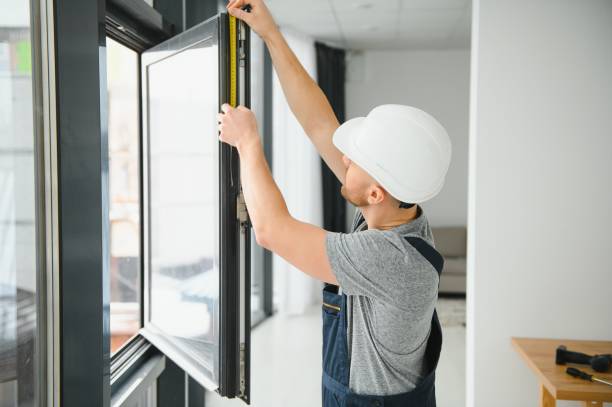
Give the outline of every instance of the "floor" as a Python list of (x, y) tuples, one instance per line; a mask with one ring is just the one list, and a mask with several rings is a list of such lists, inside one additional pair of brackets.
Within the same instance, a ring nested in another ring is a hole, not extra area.
[[(301, 316), (273, 316), (255, 328), (252, 333), (251, 405), (255, 407), (313, 407), (321, 404), (321, 322), (320, 307), (316, 306)], [(442, 354), (437, 372), (436, 390), (438, 407), (455, 407), (465, 405), (464, 379), (465, 375), (465, 299), (441, 298), (437, 307), (444, 334)], [(244, 406), (243, 401), (222, 399), (215, 393), (207, 392), (206, 407), (221, 407)]]

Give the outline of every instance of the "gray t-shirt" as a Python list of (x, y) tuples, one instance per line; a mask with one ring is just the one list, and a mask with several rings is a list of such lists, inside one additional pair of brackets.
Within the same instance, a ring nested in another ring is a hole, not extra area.
[(388, 395), (411, 391), (424, 377), (424, 356), (438, 293), (438, 274), (434, 268), (403, 236), (418, 236), (433, 246), (433, 237), (427, 218), (419, 205), (417, 217), (411, 221), (388, 230), (368, 229), (360, 210), (356, 211), (351, 233), (326, 232), (326, 248), (331, 267), (340, 287), (347, 296), (347, 337), (350, 362), (349, 386), (357, 394)]

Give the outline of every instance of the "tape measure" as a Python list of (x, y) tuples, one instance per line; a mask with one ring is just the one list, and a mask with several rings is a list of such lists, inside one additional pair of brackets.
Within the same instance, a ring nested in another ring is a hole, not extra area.
[(229, 37), (230, 59), (230, 104), (232, 107), (236, 107), (237, 101), (237, 33), (237, 22), (235, 16), (229, 15)]

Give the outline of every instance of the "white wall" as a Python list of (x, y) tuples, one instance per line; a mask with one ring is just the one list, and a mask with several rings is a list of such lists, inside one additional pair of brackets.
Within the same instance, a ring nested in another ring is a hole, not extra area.
[(538, 391), (536, 378), (511, 348), (510, 337), (515, 336), (611, 340), (612, 336), (612, 210), (612, 1), (499, 0), (474, 2), (472, 107), (468, 228), (468, 309), (467, 406), (536, 406)]
[[(452, 141), (453, 154), (451, 163), (444, 188), (438, 196), (422, 205), (432, 225), (467, 225), (468, 121), (469, 91), (469, 67), (470, 61), (469, 50), (403, 51), (386, 51), (372, 50), (350, 55), (347, 59), (346, 106), (347, 119), (359, 116), (365, 116), (374, 107), (381, 104), (394, 103), (410, 105), (423, 109), (437, 118), (447, 130)], [(350, 209), (349, 216), (354, 213)]]

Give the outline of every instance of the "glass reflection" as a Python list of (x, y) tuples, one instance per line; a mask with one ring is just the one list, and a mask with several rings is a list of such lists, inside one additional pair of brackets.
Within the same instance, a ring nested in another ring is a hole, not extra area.
[(218, 46), (202, 43), (148, 66), (149, 142), (150, 283), (151, 309), (150, 318), (153, 325), (171, 337), (180, 347), (208, 370), (210, 379), (217, 383), (219, 307), (219, 146), (216, 115), (218, 110)]
[(111, 299), (110, 308), (111, 352), (115, 352), (133, 336), (140, 330), (140, 271), (140, 244), (139, 143), (140, 136), (139, 115), (139, 74), (138, 53), (107, 37), (108, 134), (109, 142), (110, 237), (111, 257), (110, 269)]
[(28, 2), (11, 2), (10, 11), (0, 14), (0, 407), (36, 406), (37, 361), (39, 357), (35, 351), (38, 338), (36, 334), (37, 325), (36, 298), (36, 264), (35, 169), (32, 85), (32, 66), (29, 11)]

